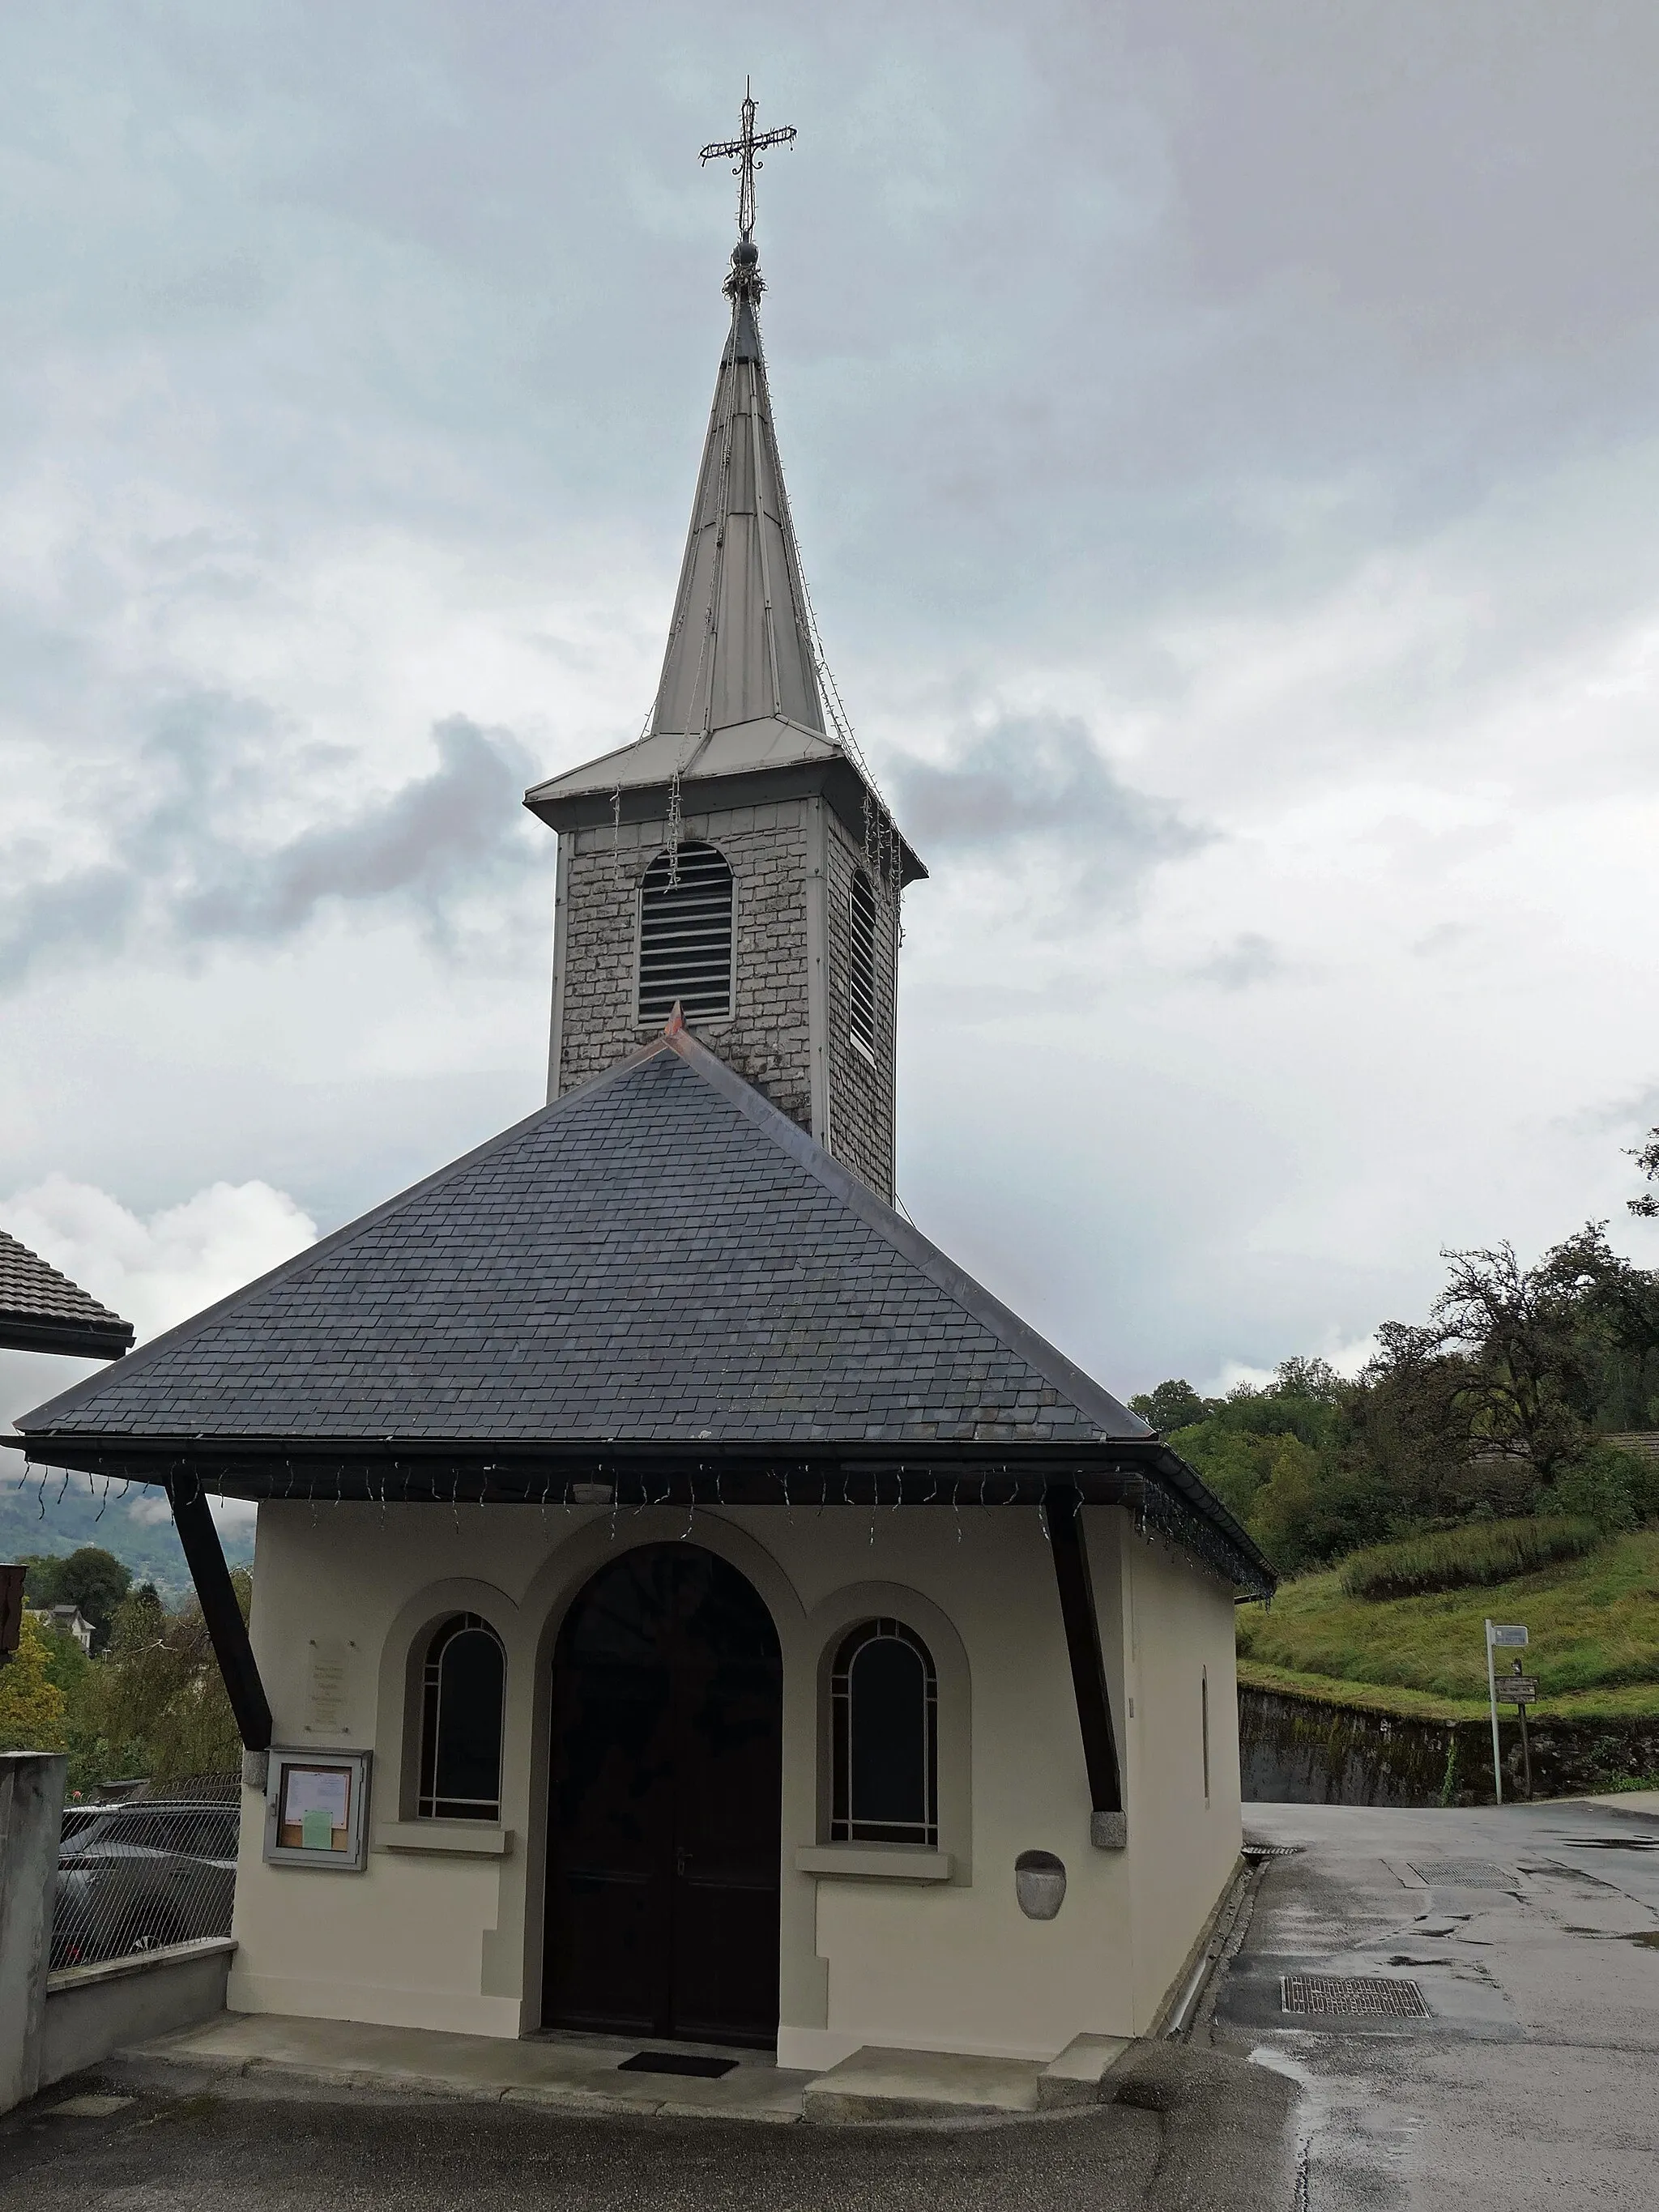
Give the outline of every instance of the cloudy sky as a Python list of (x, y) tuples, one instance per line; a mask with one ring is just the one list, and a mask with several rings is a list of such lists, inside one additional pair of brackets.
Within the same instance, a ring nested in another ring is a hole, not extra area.
[[(1512, 1238), (1528, 1253), (1597, 1214), (1638, 1258), (1659, 1265), (1659, 1230), (1624, 1218), (1631, 1145), (1659, 1113), (1652, 916), (1659, 823), (1659, 12), (1595, 0), (1295, 0), (576, 8), (554, 0), (68, 0), (0, 14), (0, 1218), (152, 1333), (533, 1107), (544, 1069), (554, 840), (517, 806), (524, 784), (634, 736), (652, 695), (722, 327), (732, 184), (696, 150), (734, 127), (744, 76), (800, 141), (760, 179), (767, 334), (785, 465), (830, 657), (864, 744), (933, 878), (909, 896), (902, 1008), (901, 1190), (921, 1226), (1114, 1388), (1221, 1380), (1302, 1350), (1354, 1357), (1379, 1318), (1421, 1313), (1445, 1245)], [(7, 1412), (80, 1371), (13, 1358), (0, 1377)]]

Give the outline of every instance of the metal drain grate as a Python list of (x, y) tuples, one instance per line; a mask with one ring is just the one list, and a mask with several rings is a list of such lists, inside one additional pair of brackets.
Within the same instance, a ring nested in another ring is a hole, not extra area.
[(1287, 2014), (1370, 2018), (1426, 2018), (1431, 2015), (1416, 1982), (1379, 1978), (1291, 1975), (1281, 1978), (1281, 2009)]
[(1512, 1890), (1517, 1886), (1515, 1877), (1494, 1863), (1475, 1860), (1446, 1860), (1411, 1863), (1413, 1870), (1427, 1884)]
[(1300, 1854), (1304, 1847), (1297, 1845), (1261, 1844), (1246, 1841), (1242, 1847), (1242, 1856), (1253, 1865)]

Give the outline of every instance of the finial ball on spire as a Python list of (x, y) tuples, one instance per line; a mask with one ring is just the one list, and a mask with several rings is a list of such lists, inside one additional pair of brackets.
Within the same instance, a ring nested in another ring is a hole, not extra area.
[(759, 257), (758, 248), (750, 240), (742, 240), (733, 248), (731, 258), (735, 267), (750, 268), (757, 264)]

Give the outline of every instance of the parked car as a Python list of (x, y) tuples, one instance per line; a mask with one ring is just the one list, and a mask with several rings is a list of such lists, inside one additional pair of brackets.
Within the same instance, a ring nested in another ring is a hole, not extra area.
[(230, 1933), (239, 1824), (238, 1808), (224, 1803), (173, 1802), (73, 1808), (65, 1817), (59, 1845), (51, 1960), (52, 1968), (93, 1963), (198, 1937)]

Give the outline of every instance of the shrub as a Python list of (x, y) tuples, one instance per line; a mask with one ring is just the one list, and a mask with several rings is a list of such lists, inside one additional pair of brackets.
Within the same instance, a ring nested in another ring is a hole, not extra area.
[(1604, 1529), (1629, 1530), (1659, 1516), (1659, 1462), (1604, 1442), (1597, 1443), (1583, 1459), (1558, 1475), (1548, 1494), (1561, 1513), (1590, 1518)]
[(1606, 1540), (1603, 1528), (1589, 1518), (1527, 1518), (1480, 1522), (1354, 1553), (1340, 1571), (1340, 1586), (1346, 1595), (1378, 1601), (1501, 1583), (1558, 1561), (1585, 1556)]

